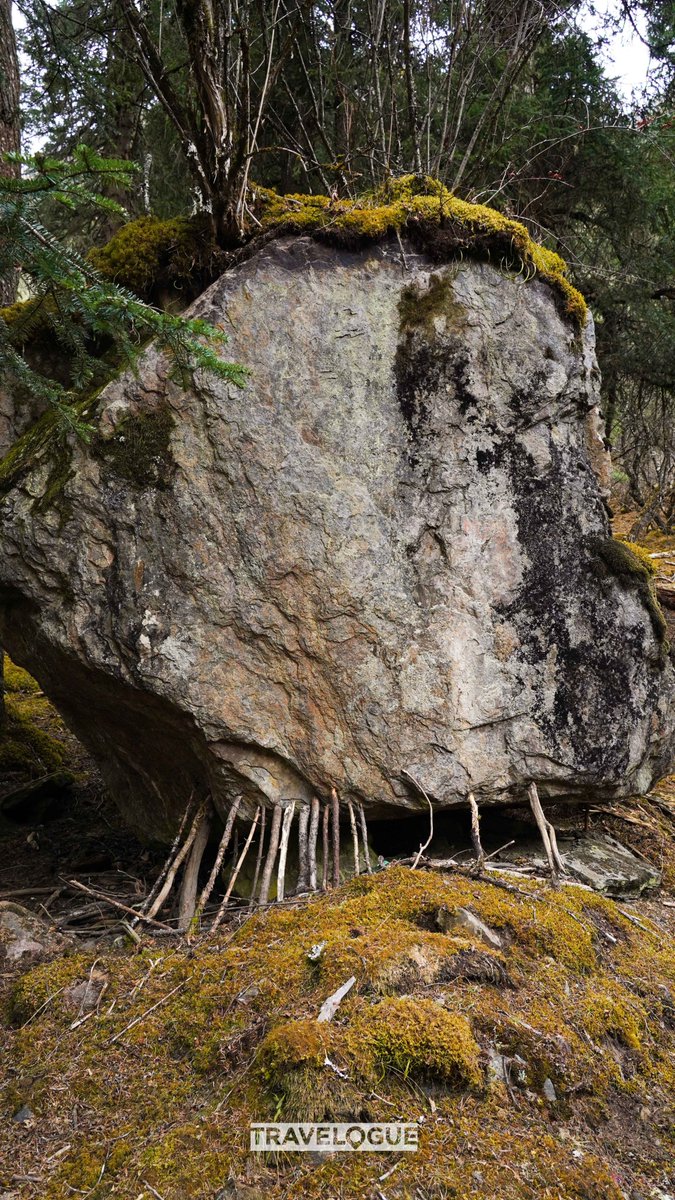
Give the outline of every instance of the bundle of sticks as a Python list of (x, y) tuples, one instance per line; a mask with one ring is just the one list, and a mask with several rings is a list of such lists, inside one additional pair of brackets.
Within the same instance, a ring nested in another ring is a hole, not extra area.
[[(224, 919), (243, 866), (257, 833), (257, 848), (250, 898), (251, 907), (268, 905), (276, 870), (276, 900), (280, 902), (288, 895), (287, 876), (288, 851), (293, 829), (297, 832), (298, 852), (297, 876), (293, 889), (293, 895), (307, 894), (339, 886), (341, 873), (340, 826), (343, 807), (348, 814), (351, 833), (354, 875), (372, 871), (365, 814), (362, 805), (348, 800), (342, 807), (335, 787), (328, 799), (322, 803), (315, 795), (310, 802), (292, 800), (274, 804), (269, 811), (260, 804), (256, 809), (240, 852), (237, 822), (242, 796), (235, 797), (228, 812), (213, 865), (200, 893), (198, 889), (200, 869), (216, 814), (211, 801), (190, 802), (167, 859), (142, 907), (137, 913), (132, 925), (142, 921), (156, 926), (157, 916), (173, 891), (178, 874), (182, 869), (178, 898), (178, 932), (184, 933), (200, 927), (206, 907), (214, 890), (228, 851), (233, 846), (232, 865), (227, 886), (210, 928), (215, 931)], [(319, 884), (317, 865), (320, 834), (321, 838), (321, 879)]]

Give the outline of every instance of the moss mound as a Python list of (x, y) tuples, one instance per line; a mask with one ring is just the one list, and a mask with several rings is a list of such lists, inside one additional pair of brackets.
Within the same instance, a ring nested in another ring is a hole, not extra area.
[(201, 217), (177, 217), (163, 220), (152, 216), (145, 216), (128, 223), (119, 230), (104, 247), (92, 249), (88, 257), (92, 265), (104, 278), (130, 290), (146, 301), (159, 303), (164, 307), (183, 306), (200, 293), (223, 267), (222, 255), (212, 243), (207, 222)]
[(0, 728), (0, 776), (7, 776), (19, 783), (57, 772), (65, 779), (72, 778), (66, 768), (66, 752), (57, 735), (58, 720), (50, 704), (41, 693), (38, 684), (26, 671), (12, 663), (8, 657), (4, 655), (5, 723)]
[[(90, 1191), (95, 1198), (159, 1193), (166, 1200), (212, 1200), (227, 1186), (233, 1195), (307, 1198), (375, 1196), (374, 1186), (393, 1161), (368, 1154), (341, 1155), (318, 1163), (294, 1154), (273, 1163), (248, 1152), (248, 1124), (260, 1120), (421, 1120), (420, 1150), (403, 1158), (385, 1187), (388, 1200), (412, 1196), (569, 1200), (612, 1200), (666, 1186), (672, 1153), (672, 1104), (675, 1091), (675, 952), (643, 914), (638, 928), (614, 903), (575, 885), (553, 890), (539, 881), (514, 886), (392, 867), (305, 903), (260, 912), (187, 946), (149, 940), (138, 949), (93, 951), (56, 960), (25, 975), (6, 999), (3, 1117), (27, 1103), (35, 1113), (39, 1136), (33, 1140), (11, 1120), (0, 1186), (10, 1187), (18, 1155), (44, 1200)], [(505, 972), (487, 985), (457, 964), (469, 963), (484, 947), (436, 930), (435, 912), (467, 905), (503, 936)], [(73, 1011), (68, 990), (95, 971), (106, 985), (101, 1003), (83, 1023)], [(317, 1024), (322, 1002), (353, 973), (357, 981), (330, 1024)], [(502, 1077), (489, 1066), (495, 1059), (515, 1065)], [(307, 954), (318, 940), (326, 943), (318, 960)]]
[(583, 297), (569, 282), (566, 263), (559, 255), (533, 240), (525, 226), (484, 205), (471, 204), (455, 196), (442, 183), (432, 178), (409, 175), (392, 181), (378, 191), (354, 200), (331, 199), (318, 195), (280, 195), (265, 189), (257, 189), (254, 194), (255, 208), (264, 231), (308, 234), (348, 248), (357, 248), (395, 234), (405, 233), (419, 247), (438, 261), (448, 261), (467, 255), (488, 260), (500, 267), (522, 273), (526, 280), (538, 278), (550, 285), (559, 301), (563, 312), (578, 326), (584, 325), (587, 310)]

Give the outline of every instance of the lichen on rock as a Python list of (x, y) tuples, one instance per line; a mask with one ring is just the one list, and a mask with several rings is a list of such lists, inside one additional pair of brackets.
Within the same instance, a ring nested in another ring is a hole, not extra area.
[[(444, 262), (405, 225), (392, 234), (374, 199), (355, 211), (370, 214), (369, 238), (338, 247), (322, 237), (283, 235), (278, 198), (261, 197), (274, 236), (224, 273), (199, 299), (192, 312), (231, 331), (231, 355), (252, 370), (244, 390), (207, 377), (184, 390), (171, 379), (170, 363), (152, 346), (141, 356), (136, 374), (125, 372), (84, 404), (93, 440), (56, 439), (54, 418), (42, 417), (1, 465), (0, 636), (30, 666), (98, 761), (124, 813), (145, 836), (170, 840), (192, 788), (211, 794), (222, 816), (237, 793), (249, 817), (257, 805), (329, 795), (333, 786), (374, 814), (416, 810), (420, 801), (403, 772), (417, 779), (439, 807), (464, 804), (471, 789), (481, 804), (521, 801), (532, 778), (545, 799), (599, 800), (646, 790), (669, 767), (675, 743), (672, 672), (646, 566), (610, 568), (598, 549), (612, 538), (588, 449), (588, 422), (598, 403), (592, 325), (573, 328), (545, 280), (525, 279), (470, 254)], [(446, 195), (406, 187), (390, 201), (416, 213), (446, 205)], [(331, 202), (311, 202), (311, 213), (328, 214)]]

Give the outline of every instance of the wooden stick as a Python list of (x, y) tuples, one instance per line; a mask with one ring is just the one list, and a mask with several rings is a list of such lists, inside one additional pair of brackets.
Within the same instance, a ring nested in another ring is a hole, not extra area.
[(175, 928), (154, 919), (148, 915), (139, 913), (138, 910), (132, 908), (126, 905), (75, 880), (67, 880), (69, 886), (76, 888), (90, 895), (100, 901), (104, 902), (121, 911), (138, 918), (143, 921), (155, 927), (167, 930), (172, 933), (176, 932)]
[(211, 825), (211, 809), (205, 807), (202, 816), (191, 850), (186, 862), (180, 888), (178, 926), (179, 932), (187, 932), (195, 914), (200, 865), (208, 842)]
[(357, 877), (360, 873), (360, 864), (358, 834), (353, 805), (350, 799), (347, 800), (352, 836), (354, 864), (354, 873)]
[(250, 897), (250, 903), (253, 905), (261, 867), (265, 836), (266, 814), (266, 808), (262, 806), (261, 822), (255, 868)]
[(225, 823), (224, 829), (218, 849), (217, 855), (207, 882), (200, 896), (194, 915), (199, 918), (212, 893), (217, 878), (229, 843), (233, 826), (242, 798), (239, 794), (234, 800), (229, 810)]
[(257, 806), (253, 822), (250, 829), (245, 843), (232, 874), (222, 901), (211, 928), (212, 933), (218, 928), (222, 921), (236, 881), (251, 844), (260, 815), (261, 811), (261, 806)]
[(480, 832), (480, 816), (478, 806), (473, 793), (469, 792), (468, 799), (471, 810), (471, 834), (474, 850), (476, 857), (475, 872), (477, 875), (481, 874), (485, 860), (485, 854), (481, 843)]
[(296, 801), (292, 801), (284, 811), (282, 830), (279, 851), (279, 857), (277, 873), (277, 902), (283, 901), (285, 893), (285, 876), (287, 853), (291, 828), (296, 805)]
[[(140, 911), (145, 913), (152, 903), (164, 881), (165, 877), (178, 850), (185, 826), (193, 808), (194, 800), (194, 792), (193, 792), (185, 809), (179, 828), (168, 855), (160, 872), (145, 900)], [(140, 918), (138, 914), (131, 926), (136, 924)]]
[(425, 843), (421, 844), (416, 857), (412, 865), (412, 869), (416, 869), (421, 857), (432, 841), (434, 832), (433, 808), (429, 796), (419, 782), (405, 769), (400, 773), (411, 782), (413, 786), (424, 798), (429, 806), (430, 824), (430, 830), (429, 835)]
[(267, 904), (272, 873), (278, 850), (282, 815), (281, 805), (274, 804), (270, 833), (270, 839), (261, 881), (260, 894), (258, 902), (260, 906)]
[(322, 820), (322, 892), (328, 891), (328, 869), (329, 847), (329, 821), (330, 811), (329, 806), (326, 802), (323, 809)]
[(372, 874), (372, 868), (370, 860), (370, 851), (368, 841), (368, 833), (365, 815), (362, 803), (359, 803), (358, 808), (361, 833), (362, 837), (363, 849), (365, 859), (366, 871), (368, 874)]
[(316, 857), (320, 812), (320, 806), (318, 797), (312, 795), (310, 821), (308, 839), (308, 879), (310, 891), (315, 892), (317, 889), (317, 861)]
[(332, 877), (333, 887), (336, 888), (340, 886), (340, 823), (339, 800), (337, 791), (334, 786), (331, 790), (332, 830)]
[(298, 831), (298, 846), (299, 862), (298, 877), (296, 887), (296, 894), (306, 892), (309, 887), (308, 837), (310, 810), (308, 804), (302, 804), (299, 814)]
[(203, 801), (199, 806), (187, 838), (168, 869), (164, 883), (154, 901), (145, 914), (148, 917), (153, 918), (160, 910), (171, 890), (177, 872), (190, 851), (197, 835), (206, 806)]
[(547, 821), (541, 805), (536, 785), (533, 780), (528, 786), (528, 795), (531, 809), (538, 827), (550, 869), (552, 880), (557, 883), (559, 873), (564, 873), (564, 864), (558, 852), (555, 832), (551, 823)]

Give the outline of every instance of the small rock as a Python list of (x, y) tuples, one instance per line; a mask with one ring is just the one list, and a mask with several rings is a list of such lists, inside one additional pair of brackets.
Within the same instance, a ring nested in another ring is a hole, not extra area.
[(52, 953), (61, 949), (65, 943), (64, 938), (50, 930), (47, 924), (27, 909), (10, 901), (1, 901), (0, 906), (0, 961), (28, 966)]
[(90, 1011), (96, 1007), (107, 983), (107, 977), (104, 973), (93, 971), (89, 978), (67, 988), (63, 995), (63, 1000), (67, 1006), (81, 1014)]
[(24, 1105), (12, 1116), (12, 1121), (19, 1124), (24, 1124), (33, 1119), (34, 1114), (28, 1105)]
[(503, 944), (502, 938), (467, 908), (459, 908), (455, 910), (450, 910), (443, 906), (438, 911), (435, 918), (437, 927), (444, 932), (451, 932), (460, 928), (464, 929), (474, 937), (479, 939), (489, 946), (494, 949), (501, 949)]
[(553, 1084), (550, 1078), (547, 1078), (544, 1082), (542, 1091), (545, 1099), (551, 1103), (555, 1103), (557, 1100), (557, 1095)]

